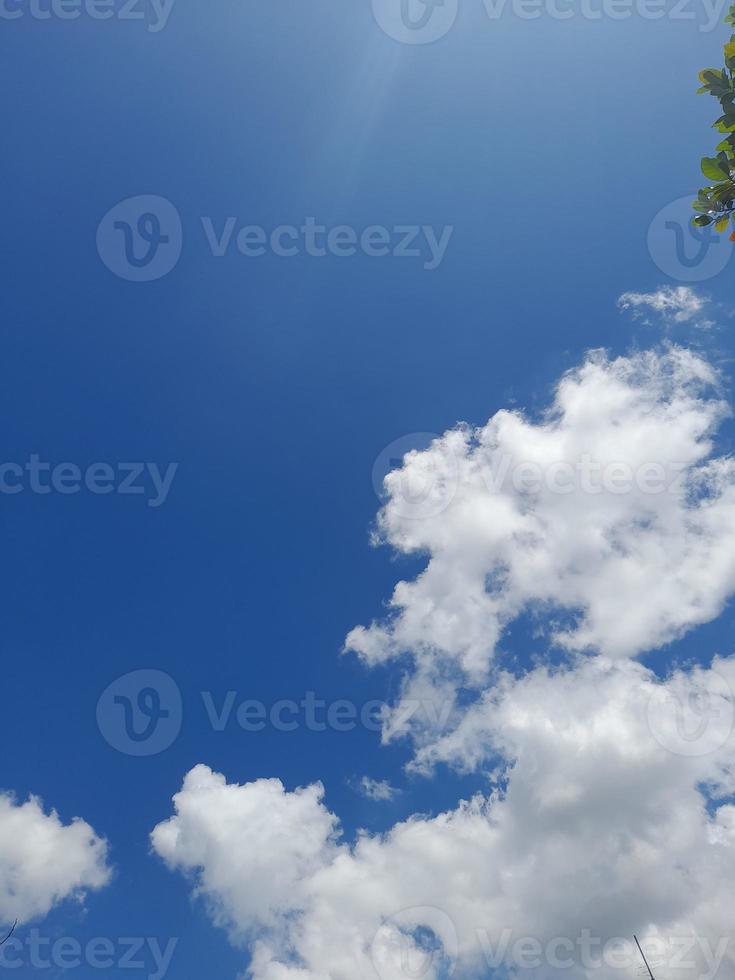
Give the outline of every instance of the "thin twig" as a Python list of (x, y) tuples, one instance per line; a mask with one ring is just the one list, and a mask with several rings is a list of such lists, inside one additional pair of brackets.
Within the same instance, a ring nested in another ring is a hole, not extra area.
[(634, 934), (634, 938), (639, 951), (644, 962), (650, 978), (650, 980), (656, 980), (652, 972), (644, 953), (636, 936)]

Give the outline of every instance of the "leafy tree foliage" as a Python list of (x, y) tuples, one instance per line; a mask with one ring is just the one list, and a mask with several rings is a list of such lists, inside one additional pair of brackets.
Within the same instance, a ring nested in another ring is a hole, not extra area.
[[(722, 69), (708, 68), (698, 73), (702, 86), (698, 89), (698, 93), (708, 93), (719, 101), (722, 113), (713, 125), (724, 137), (716, 148), (716, 156), (704, 157), (701, 162), (702, 173), (713, 183), (699, 190), (693, 206), (698, 213), (693, 220), (696, 225), (703, 226), (714, 224), (716, 231), (721, 232), (726, 230), (731, 219), (735, 225), (735, 33), (724, 46), (725, 65)], [(725, 22), (735, 27), (735, 3), (729, 9)], [(735, 242), (735, 231), (729, 237)]]
[[(698, 213), (693, 222), (701, 227), (714, 224), (716, 231), (725, 231), (731, 219), (735, 225), (735, 33), (725, 45), (725, 68), (706, 68), (698, 74), (703, 87), (697, 91), (714, 96), (720, 104), (723, 113), (714, 124), (714, 128), (723, 134), (724, 138), (715, 151), (717, 156), (702, 158), (702, 174), (713, 182), (707, 187), (702, 188), (692, 206)], [(730, 8), (724, 22), (735, 27), (735, 3)], [(730, 241), (735, 241), (735, 231), (730, 236)]]

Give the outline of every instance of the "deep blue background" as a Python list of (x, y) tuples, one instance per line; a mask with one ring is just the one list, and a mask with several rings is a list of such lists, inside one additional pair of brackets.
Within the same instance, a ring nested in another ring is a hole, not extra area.
[[(381, 749), (374, 733), (213, 733), (207, 723), (199, 691), (273, 701), (315, 691), (321, 698), (383, 699), (396, 690), (396, 671), (368, 673), (339, 652), (347, 630), (378, 615), (397, 577), (415, 567), (367, 545), (377, 503), (370, 472), (384, 446), (411, 432), (442, 431), (460, 419), (478, 424), (503, 405), (543, 407), (554, 379), (592, 345), (619, 351), (661, 335), (620, 315), (614, 301), (626, 289), (648, 290), (668, 281), (647, 255), (646, 230), (658, 208), (698, 187), (698, 157), (714, 147), (712, 102), (695, 96), (696, 70), (719, 61), (723, 32), (701, 33), (695, 21), (488, 20), (479, 1), (465, 0), (455, 30), (433, 46), (400, 46), (377, 29), (368, 2), (312, 0), (178, 0), (166, 30), (152, 35), (138, 22), (0, 20), (0, 75), (3, 94), (1, 458), (24, 463), (32, 452), (54, 462), (177, 461), (180, 468), (165, 506), (151, 510), (143, 497), (0, 496), (3, 550), (3, 788), (40, 794), (66, 820), (80, 814), (110, 840), (116, 879), (81, 910), (67, 903), (41, 927), (48, 935), (182, 937), (169, 978), (235, 977), (246, 961), (190, 902), (187, 885), (149, 854), (148, 833), (171, 812), (170, 799), (190, 766), (203, 761), (237, 781), (279, 775), (289, 788), (321, 778), (349, 837), (359, 825), (381, 830), (404, 815), (449, 806), (476, 784), (443, 774), (435, 783), (405, 782), (405, 748)], [(198, 222), (202, 215), (274, 227), (313, 215), (326, 224), (454, 224), (454, 236), (441, 269), (426, 273), (418, 260), (211, 257)], [(132, 759), (110, 749), (97, 730), (94, 710), (101, 691), (121, 673), (151, 666), (175, 677), (185, 699), (183, 734), (167, 752), (149, 759)], [(96, 224), (117, 201), (144, 192), (174, 201), (185, 223), (183, 259), (169, 277), (144, 286), (117, 279), (100, 261), (95, 245)], [(397, 781), (405, 793), (387, 806), (361, 800), (348, 783), (364, 773)], [(706, 657), (731, 643), (728, 618), (686, 642), (684, 653)], [(728, 326), (704, 342), (725, 365), (731, 345)], [(728, 269), (702, 289), (725, 304), (730, 294)], [(523, 629), (517, 630), (520, 657), (535, 652)]]

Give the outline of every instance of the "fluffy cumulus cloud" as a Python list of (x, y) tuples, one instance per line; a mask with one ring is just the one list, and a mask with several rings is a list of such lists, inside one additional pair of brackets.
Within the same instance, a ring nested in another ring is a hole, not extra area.
[[(259, 980), (372, 978), (406, 980), (413, 975), (435, 980), (452, 968), (460, 975), (476, 976), (500, 968), (523, 976), (634, 977), (640, 964), (629, 942), (634, 931), (670, 977), (692, 978), (705, 975), (717, 961), (721, 980), (735, 978), (735, 949), (730, 918), (735, 877), (735, 806), (706, 807), (701, 785), (719, 800), (735, 792), (731, 686), (735, 686), (735, 659), (717, 660), (712, 670), (676, 675), (663, 684), (638, 663), (594, 658), (575, 668), (534, 671), (518, 681), (505, 676), (473, 722), (475, 733), (467, 740), (497, 758), (494, 790), (433, 819), (417, 817), (397, 825), (385, 836), (361, 835), (351, 847), (335, 836), (336, 818), (325, 808), (320, 785), (287, 793), (276, 780), (233, 786), (203, 766), (191, 771), (175, 801), (176, 815), (153, 832), (154, 846), (170, 865), (191, 871), (216, 920), (253, 945), (252, 972)], [(703, 737), (687, 705), (704, 694), (709, 725)]]
[[(537, 616), (553, 643), (570, 651), (598, 652), (611, 657), (630, 657), (659, 646), (717, 615), (735, 587), (735, 465), (730, 458), (712, 456), (712, 435), (729, 409), (717, 394), (716, 377), (708, 363), (686, 350), (675, 348), (612, 360), (597, 352), (559, 382), (547, 414), (535, 421), (517, 412), (499, 411), (482, 428), (460, 427), (437, 439), (426, 451), (410, 453), (385, 480), (387, 499), (378, 519), (378, 537), (399, 552), (426, 556), (426, 567), (416, 579), (396, 585), (388, 620), (352, 630), (346, 644), (369, 665), (410, 654), (414, 666), (406, 681), (404, 702), (432, 703), (441, 721), (460, 687), (484, 688), (502, 633), (522, 612)], [(386, 726), (388, 736), (404, 719), (402, 709)]]
[(21, 923), (46, 915), (55, 904), (67, 898), (81, 900), (87, 891), (100, 888), (108, 882), (110, 873), (107, 863), (107, 845), (86, 822), (78, 818), (65, 825), (54, 810), (46, 814), (39, 798), (33, 797), (20, 804), (10, 794), (1, 794), (0, 799), (0, 922), (11, 923), (17, 919)]
[(211, 901), (211, 908), (216, 921), (232, 930), (234, 936), (250, 934), (260, 929), (278, 930), (282, 917), (298, 908), (303, 895), (304, 882), (324, 864), (335, 830), (336, 820), (321, 804), (322, 786), (316, 785), (288, 794), (278, 779), (263, 779), (244, 786), (229, 786), (223, 777), (200, 765), (187, 774), (181, 791), (174, 799), (176, 816), (156, 827), (152, 836), (153, 847), (172, 869), (199, 872), (199, 891)]
[[(152, 832), (153, 847), (171, 868), (187, 873), (214, 920), (248, 949), (254, 980), (439, 980), (476, 976), (624, 980), (640, 975), (640, 960), (630, 938), (637, 932), (655, 968), (672, 980), (735, 980), (735, 945), (730, 918), (735, 891), (735, 657), (718, 657), (707, 667), (680, 669), (661, 679), (635, 657), (718, 615), (735, 586), (735, 472), (729, 459), (714, 454), (713, 437), (727, 411), (712, 367), (690, 352), (673, 348), (612, 360), (597, 352), (559, 381), (548, 413), (537, 419), (500, 411), (482, 428), (459, 427), (407, 458), (386, 480), (386, 500), (378, 521), (379, 537), (400, 552), (426, 556), (425, 568), (414, 581), (398, 583), (387, 620), (352, 631), (347, 644), (369, 665), (397, 659), (405, 672), (403, 708), (410, 698), (453, 706), (451, 721), (432, 727), (411, 719), (415, 769), (429, 775), (441, 764), (485, 777), (487, 791), (436, 817), (414, 816), (381, 835), (362, 833), (346, 842), (318, 784), (290, 792), (276, 779), (238, 785), (200, 765), (189, 773), (174, 801), (174, 814)], [(506, 629), (523, 612), (536, 617), (541, 637), (563, 651), (562, 663), (510, 672), (501, 657)], [(386, 734), (399, 730), (395, 712), (386, 719)]]
[(664, 286), (652, 293), (626, 292), (619, 297), (618, 304), (623, 310), (632, 310), (636, 316), (647, 310), (653, 311), (666, 320), (671, 320), (677, 323), (687, 322), (697, 318), (706, 305), (708, 301), (697, 294), (691, 287), (685, 286), (672, 287)]

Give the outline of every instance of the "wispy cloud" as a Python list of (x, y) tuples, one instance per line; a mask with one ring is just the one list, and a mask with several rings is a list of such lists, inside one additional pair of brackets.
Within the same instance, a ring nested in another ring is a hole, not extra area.
[(651, 310), (659, 314), (665, 320), (679, 323), (690, 322), (701, 314), (708, 301), (696, 293), (691, 287), (685, 286), (672, 287), (668, 286), (663, 286), (651, 293), (625, 292), (618, 298), (618, 306), (625, 310), (633, 310), (634, 315), (639, 315), (647, 309)]
[(363, 776), (358, 782), (356, 788), (362, 795), (369, 799), (376, 801), (388, 801), (394, 798), (399, 793), (398, 789), (390, 785), (389, 781), (383, 780), (375, 780), (367, 776)]

